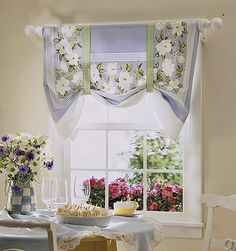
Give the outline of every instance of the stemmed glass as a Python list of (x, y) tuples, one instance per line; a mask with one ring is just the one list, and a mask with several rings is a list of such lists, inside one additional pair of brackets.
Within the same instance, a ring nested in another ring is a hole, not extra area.
[(74, 196), (77, 202), (87, 203), (89, 199), (91, 190), (90, 181), (91, 180), (87, 179), (82, 182), (81, 182), (77, 176), (76, 176), (74, 180)]
[(55, 182), (53, 186), (52, 187), (52, 197), (54, 198), (52, 202), (53, 208), (56, 209), (68, 203), (68, 192), (67, 181), (65, 180), (55, 180)]
[(55, 185), (55, 179), (48, 177), (43, 177), (41, 185), (41, 198), (44, 204), (46, 204), (48, 210), (51, 211), (53, 202), (56, 198), (54, 193), (53, 192)]

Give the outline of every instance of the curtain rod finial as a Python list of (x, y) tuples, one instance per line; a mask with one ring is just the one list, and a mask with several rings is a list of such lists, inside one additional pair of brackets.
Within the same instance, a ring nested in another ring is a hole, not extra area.
[(223, 24), (223, 20), (221, 18), (217, 17), (215, 18), (213, 18), (210, 23), (212, 23), (210, 25), (212, 29), (217, 30), (221, 28), (222, 28)]
[(34, 27), (36, 26), (29, 25), (25, 27), (25, 34), (30, 37), (34, 37), (38, 40), (41, 40), (42, 34), (42, 27), (38, 26)]
[(31, 35), (32, 37), (35, 33), (35, 27), (31, 25), (29, 25), (25, 27), (25, 34), (30, 37)]

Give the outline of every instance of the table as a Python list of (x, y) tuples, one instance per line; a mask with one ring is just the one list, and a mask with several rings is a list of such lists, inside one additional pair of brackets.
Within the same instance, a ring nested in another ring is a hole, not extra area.
[[(148, 251), (152, 251), (154, 247), (158, 245), (162, 237), (161, 225), (158, 221), (148, 218), (140, 216), (136, 217), (127, 217), (113, 216), (109, 226), (105, 228), (83, 226), (64, 224), (56, 224), (57, 237), (58, 241), (58, 246), (62, 248), (63, 247), (65, 251), (69, 250), (69, 243), (74, 247), (74, 251), (115, 251), (119, 250), (116, 244), (122, 244), (126, 250), (133, 251), (143, 250)], [(24, 229), (17, 231), (17, 229), (7, 229), (0, 228), (0, 248), (9, 248), (10, 243), (16, 243), (18, 248), (24, 249), (27, 251), (43, 251), (47, 250), (46, 233), (39, 229), (35, 229), (31, 231)], [(42, 221), (42, 218), (45, 222), (45, 215), (35, 214), (28, 216), (28, 220)], [(52, 220), (52, 218), (48, 218), (48, 220)]]
[(103, 237), (95, 236), (93, 237), (87, 237), (83, 239), (78, 247), (75, 247), (77, 248), (71, 251), (117, 251), (117, 247), (116, 242), (115, 240), (110, 240)]

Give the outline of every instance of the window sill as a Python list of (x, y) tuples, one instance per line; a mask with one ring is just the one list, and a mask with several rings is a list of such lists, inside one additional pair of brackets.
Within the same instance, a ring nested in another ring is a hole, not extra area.
[(194, 238), (198, 239), (202, 238), (202, 230), (204, 225), (203, 223), (191, 222), (170, 222), (160, 221), (163, 226), (163, 233), (164, 237), (177, 238)]

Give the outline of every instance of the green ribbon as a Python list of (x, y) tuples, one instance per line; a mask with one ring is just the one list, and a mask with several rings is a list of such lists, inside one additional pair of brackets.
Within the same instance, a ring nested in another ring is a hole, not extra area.
[(154, 72), (153, 74), (154, 66), (154, 53), (153, 38), (154, 24), (147, 24), (147, 43), (146, 62), (146, 69), (147, 73), (146, 84), (147, 92), (153, 92), (153, 82)]
[(90, 92), (90, 26), (84, 26), (84, 44), (83, 67), (83, 73), (84, 91), (84, 95), (88, 95), (92, 94)]

